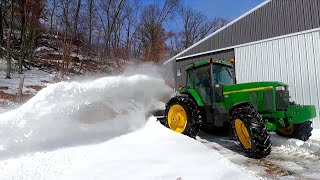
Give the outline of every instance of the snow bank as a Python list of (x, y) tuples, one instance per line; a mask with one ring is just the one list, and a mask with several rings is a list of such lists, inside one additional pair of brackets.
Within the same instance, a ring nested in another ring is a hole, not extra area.
[(233, 164), (217, 152), (192, 139), (177, 133), (171, 131), (161, 125), (152, 117), (145, 127), (135, 132), (108, 141), (101, 144), (78, 147), (67, 148), (45, 153), (37, 153), (16, 159), (11, 159), (0, 162), (0, 173), (2, 178), (7, 179), (140, 179), (181, 179), (185, 180), (192, 179), (254, 179), (256, 178), (240, 167)]
[(34, 97), (26, 103), (17, 109), (0, 115), (0, 158), (4, 158), (10, 156), (22, 153), (35, 151), (50, 150), (67, 146), (71, 146), (90, 143), (100, 142), (132, 131), (142, 126), (145, 122), (145, 114), (151, 107), (152, 102), (161, 98), (167, 91), (164, 81), (162, 79), (144, 75), (121, 75), (123, 76), (106, 77), (87, 82), (63, 82), (51, 85), (43, 89)]
[(312, 132), (312, 136), (309, 138), (312, 140), (319, 141), (320, 143), (320, 129), (314, 129)]
[(306, 142), (296, 139), (290, 139), (278, 136), (276, 134), (272, 134), (271, 139), (273, 145), (282, 149), (286, 149), (292, 151), (296, 151), (305, 156), (311, 156), (320, 157), (320, 129), (315, 129), (312, 131), (312, 135), (308, 141), (304, 141)]

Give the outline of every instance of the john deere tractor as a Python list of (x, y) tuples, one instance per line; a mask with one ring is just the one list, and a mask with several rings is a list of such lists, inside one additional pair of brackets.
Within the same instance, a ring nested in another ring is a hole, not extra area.
[(199, 133), (200, 129), (219, 129), (230, 130), (231, 134), (234, 134), (246, 153), (248, 157), (261, 159), (265, 157), (271, 153), (271, 145), (269, 132), (275, 132), (281, 136), (299, 139), (304, 141), (308, 140), (311, 135), (312, 127), (311, 119), (316, 117), (316, 113), (315, 106), (309, 105), (297, 105), (289, 100), (290, 97), (287, 84), (280, 82), (256, 82), (236, 84), (235, 74), (232, 62), (211, 59), (191, 64), (186, 67), (187, 81), (185, 87), (180, 88), (178, 95), (170, 99), (166, 106), (164, 118), (160, 120), (162, 124), (174, 131), (184, 134), (193, 138)]

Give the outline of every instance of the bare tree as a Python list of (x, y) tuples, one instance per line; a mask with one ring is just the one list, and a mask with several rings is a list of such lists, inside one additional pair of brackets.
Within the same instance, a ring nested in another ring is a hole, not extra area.
[(69, 18), (70, 6), (71, 0), (61, 0), (63, 20), (63, 24), (64, 32), (63, 30), (64, 35), (63, 42), (63, 54), (61, 66), (61, 77), (63, 78), (66, 72), (66, 64), (68, 60), (69, 52), (69, 44), (67, 40), (69, 31), (70, 29), (70, 23)]
[(124, 24), (123, 30), (124, 38), (123, 37), (124, 40), (125, 58), (128, 59), (132, 57), (133, 57), (133, 55), (132, 51), (134, 51), (134, 47), (135, 40), (134, 38), (137, 31), (138, 20), (139, 5), (137, 0), (136, 0), (126, 6), (124, 11), (125, 11), (123, 22)]
[(63, 27), (64, 31), (63, 31), (65, 36), (67, 36), (69, 32), (70, 28), (70, 25), (71, 23), (69, 19), (70, 8), (71, 0), (60, 0), (60, 2), (62, 10), (62, 17)]
[(207, 20), (210, 19), (205, 15), (204, 14), (189, 7), (182, 7), (179, 12), (180, 15), (182, 19), (183, 24), (183, 28), (181, 32), (180, 32), (182, 40), (181, 39), (183, 46), (184, 49), (190, 47), (191, 45), (204, 38), (211, 33), (215, 31), (223, 26), (228, 22), (226, 19), (220, 18), (219, 17), (215, 18), (211, 21)]
[(88, 37), (89, 35), (88, 41), (90, 46), (92, 43), (92, 31), (93, 27), (92, 26), (93, 22), (91, 21), (93, 21), (94, 11), (94, 0), (88, 0), (89, 2), (88, 1), (89, 7), (88, 5), (89, 11), (88, 9), (89, 13), (89, 33)]
[[(19, 72), (22, 73), (22, 67), (27, 65), (32, 66), (36, 64), (33, 58), (34, 51), (38, 44), (47, 44), (45, 38), (49, 37), (49, 46), (54, 49), (58, 48), (61, 55), (59, 67), (63, 75), (68, 72), (70, 62), (74, 60), (75, 64), (80, 61), (76, 58), (71, 58), (73, 52), (79, 52), (93, 59), (100, 59), (92, 57), (96, 56), (105, 62), (111, 59), (121, 66), (121, 60), (126, 60), (134, 58), (148, 61), (161, 62), (169, 53), (172, 55), (183, 49), (188, 47), (224, 25), (227, 21), (221, 18), (215, 18), (211, 22), (203, 13), (196, 11), (191, 8), (184, 8), (180, 9), (180, 0), (170, 0), (154, 1), (150, 4), (141, 3), (139, 0), (72, 0), (22, 0), (16, 1), (6, 0), (2, 0), (0, 6), (0, 24), (0, 41), (7, 43), (7, 64), (11, 63), (9, 56), (19, 60)], [(165, 23), (178, 18), (182, 20), (183, 27), (180, 32), (170, 31), (165, 27)], [(47, 11), (42, 11), (45, 3)], [(50, 43), (56, 45), (60, 44), (60, 46), (50, 46)], [(43, 33), (45, 28), (47, 30), (46, 34)], [(48, 32), (52, 36), (47, 36)], [(179, 16), (173, 16), (179, 14)]]
[(27, 10), (27, 6), (28, 0), (21, 0), (19, 4), (20, 16), (21, 26), (20, 31), (21, 29), (21, 36), (20, 49), (19, 66), (19, 73), (22, 74), (22, 66), (25, 55), (25, 49), (26, 31), (26, 22)]
[(153, 4), (149, 5), (143, 9), (141, 16), (140, 35), (142, 45), (144, 53), (144, 59), (147, 61), (152, 61), (159, 62), (164, 56), (166, 49), (165, 40), (167, 39), (167, 35), (165, 30), (163, 26), (164, 21), (166, 21), (173, 13), (178, 6), (179, 6), (180, 2), (179, 0), (165, 0), (164, 4), (160, 8), (158, 4)]
[[(3, 10), (2, 12), (3, 6), (3, 1), (0, 1), (0, 46), (4, 45), (3, 44), (3, 22), (2, 24), (3, 18)], [(0, 52), (2, 51), (1, 49)], [(0, 54), (2, 54), (1, 52)]]
[(14, 5), (13, 0), (11, 0), (10, 3), (10, 14), (9, 25), (9, 29), (7, 33), (7, 63), (6, 78), (9, 79), (11, 78), (11, 55), (10, 51), (11, 47), (11, 39), (13, 20), (14, 13), (13, 8)]
[[(54, 21), (56, 20), (57, 6), (58, 5), (57, 0), (52, 0), (52, 4), (48, 7), (52, 9), (48, 10), (48, 12), (50, 15), (49, 20), (50, 18), (50, 33), (53, 34), (54, 25), (56, 25), (56, 23)], [(56, 27), (55, 30), (57, 30)]]
[(38, 1), (30, 0), (20, 0), (18, 4), (21, 25), (20, 29), (21, 29), (20, 47), (19, 68), (19, 73), (22, 73), (22, 66), (26, 66), (25, 62), (28, 62), (25, 60), (29, 60), (29, 68), (33, 63), (34, 59), (33, 57), (33, 53), (36, 47), (37, 43), (37, 39), (39, 35), (43, 32), (42, 25), (41, 21), (39, 20), (43, 18), (44, 7), (45, 9), (45, 4), (44, 0), (36, 0)]
[(77, 0), (77, 5), (74, 17), (73, 33), (76, 37), (78, 33), (79, 18), (80, 14), (81, 3), (81, 0)]
[(109, 57), (110, 57), (114, 54), (111, 53), (113, 49), (117, 49), (118, 47), (118, 38), (117, 34), (119, 31), (120, 26), (119, 26), (125, 3), (129, 1), (125, 0), (112, 0), (104, 1), (106, 0), (101, 0), (100, 3), (101, 11), (102, 12), (98, 13), (104, 34), (105, 46), (105, 54)]

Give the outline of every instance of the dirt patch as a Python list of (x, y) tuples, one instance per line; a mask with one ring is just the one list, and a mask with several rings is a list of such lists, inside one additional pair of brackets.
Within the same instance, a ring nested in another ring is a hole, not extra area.
[(28, 85), (24, 87), (35, 89), (37, 91), (39, 91), (45, 87), (38, 85)]
[(10, 94), (3, 91), (0, 91), (0, 99), (2, 99), (11, 100), (9, 101), (15, 100), (16, 96), (16, 94)]
[[(263, 160), (259, 160), (253, 163), (253, 164), (257, 164), (259, 166), (264, 168), (265, 172), (266, 172), (271, 175), (280, 176), (289, 176), (294, 174), (294, 173), (283, 168), (279, 166), (273, 162), (269, 160), (265, 159), (261, 159)], [(246, 164), (250, 164), (248, 161)]]
[(46, 83), (51, 83), (49, 81), (45, 80), (41, 80), (41, 82)]
[(7, 90), (10, 89), (6, 86), (0, 86), (0, 90)]

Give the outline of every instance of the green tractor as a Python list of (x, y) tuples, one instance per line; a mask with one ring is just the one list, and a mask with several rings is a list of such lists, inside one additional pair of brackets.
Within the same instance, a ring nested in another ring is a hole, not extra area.
[(169, 100), (166, 106), (164, 118), (159, 121), (165, 126), (176, 132), (195, 138), (201, 129), (222, 129), (230, 132), (235, 135), (243, 148), (247, 156), (253, 158), (263, 158), (270, 154), (271, 150), (271, 145), (269, 132), (275, 132), (281, 136), (299, 139), (304, 141), (308, 140), (311, 135), (312, 127), (311, 119), (316, 117), (315, 105), (297, 105), (293, 102), (289, 102), (289, 97), (288, 85), (280, 82), (256, 82), (236, 84), (233, 63), (228, 61), (211, 59), (187, 65), (186, 69), (187, 79), (186, 86), (179, 88), (179, 94)]

